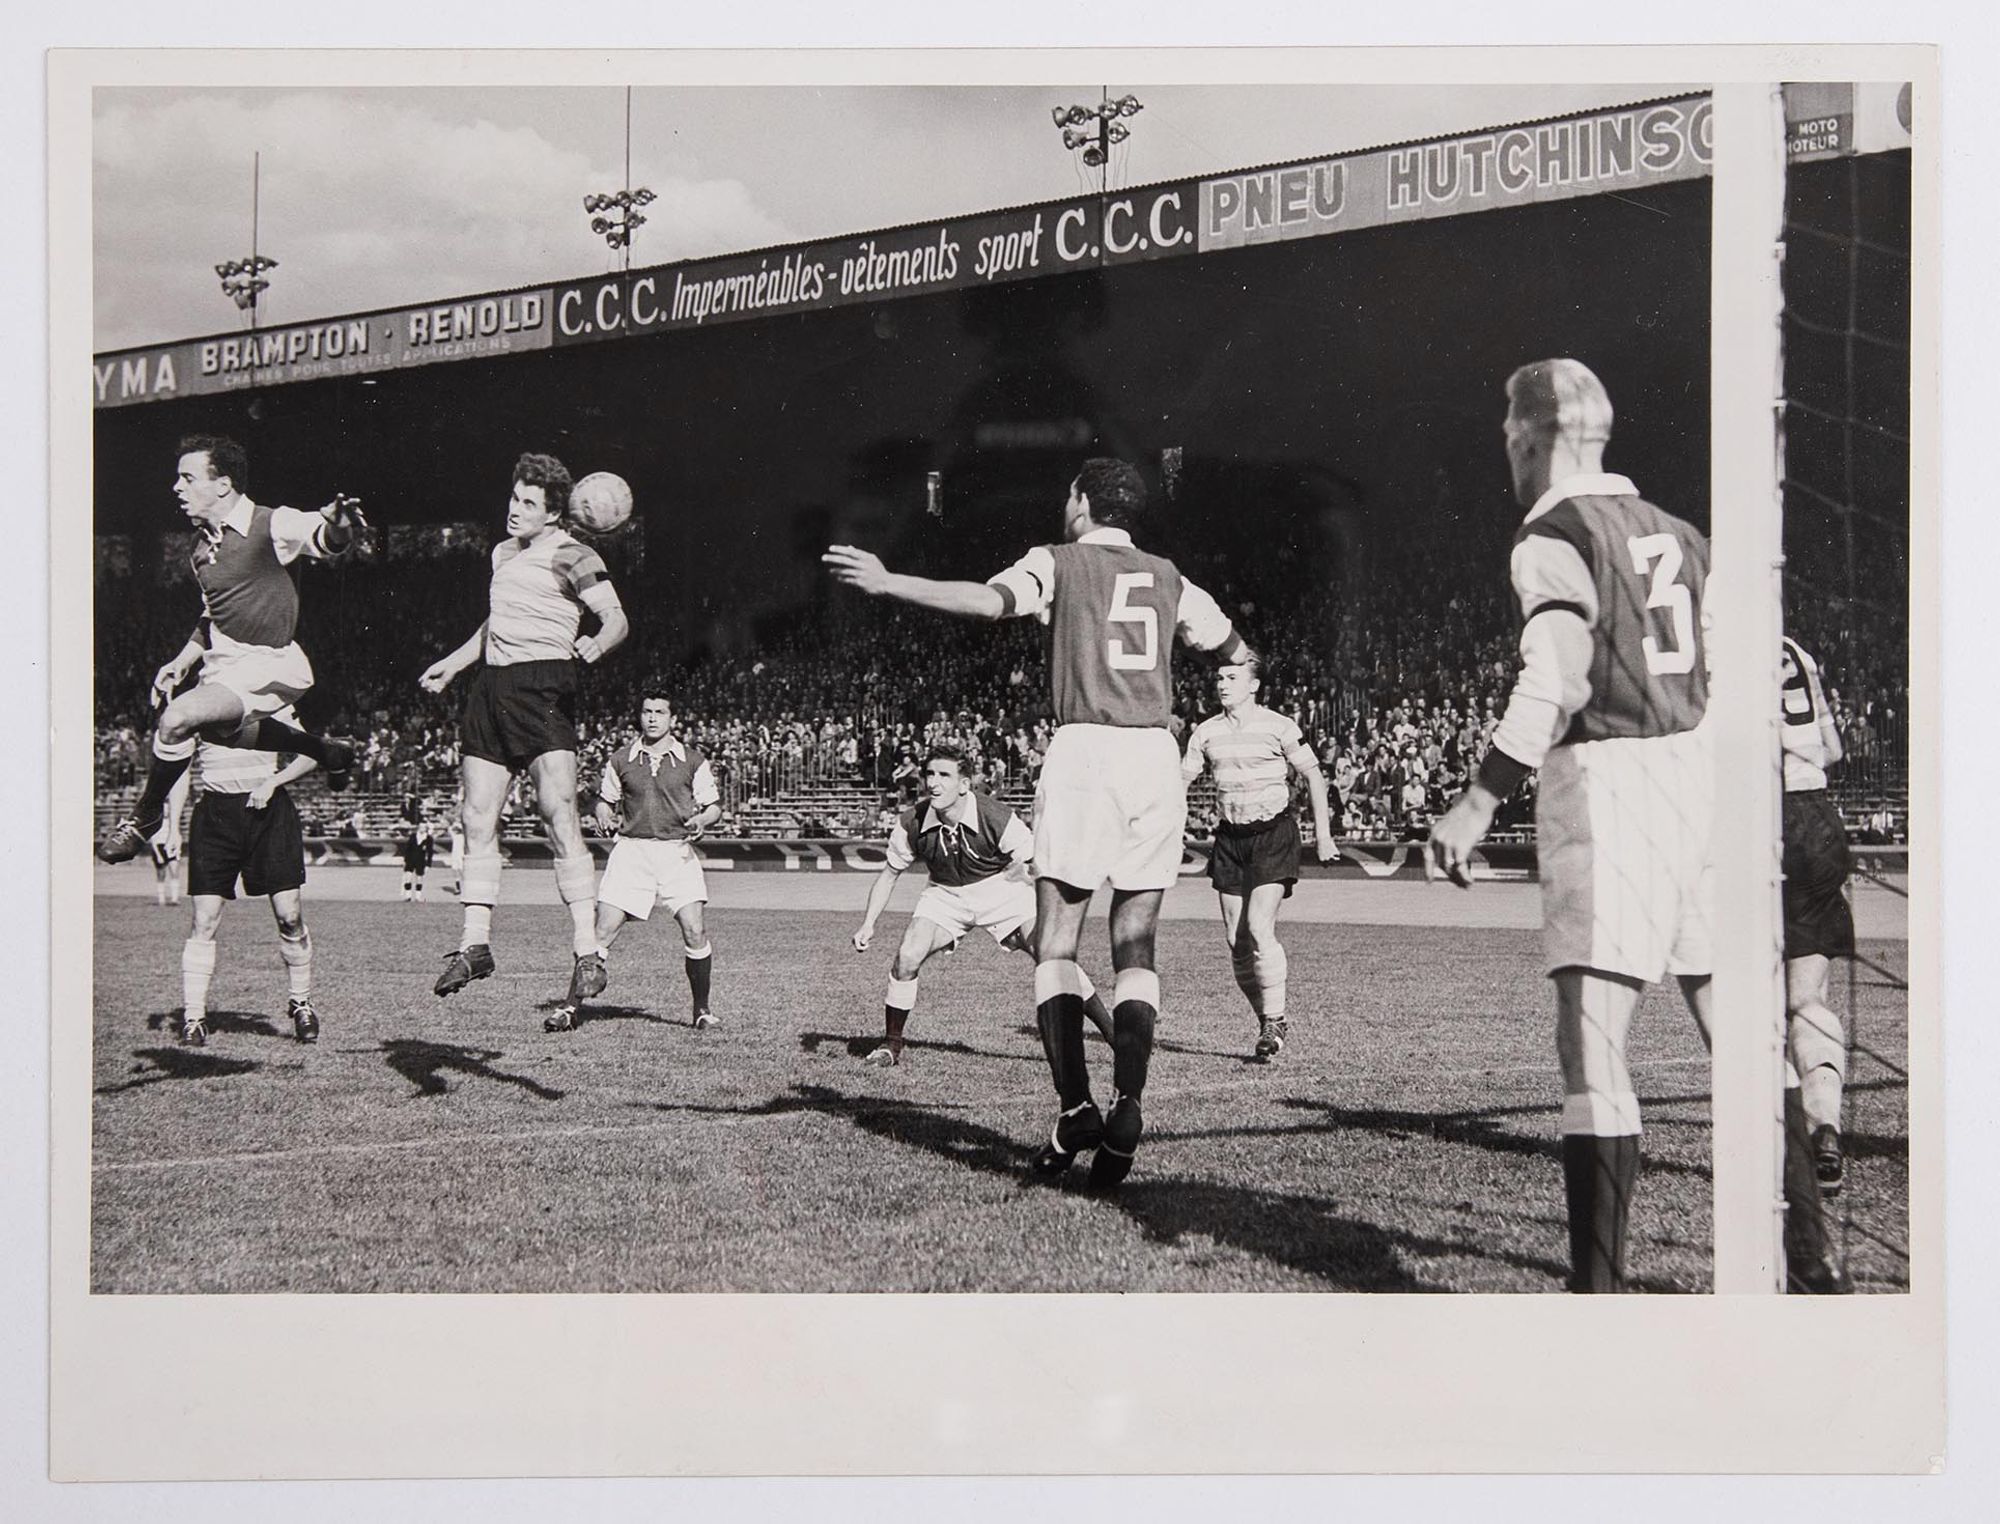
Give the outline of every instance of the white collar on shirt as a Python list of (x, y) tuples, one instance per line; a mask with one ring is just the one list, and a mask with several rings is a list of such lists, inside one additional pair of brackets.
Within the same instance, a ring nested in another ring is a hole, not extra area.
[(649, 747), (642, 736), (635, 738), (628, 754), (629, 760), (639, 760), (643, 757), (648, 763), (650, 770), (656, 775), (662, 762), (670, 755), (676, 762), (685, 762), (687, 752), (676, 736), (670, 733), (663, 737), (658, 750)]
[(975, 823), (977, 818), (977, 806), (974, 794), (969, 791), (961, 798), (955, 812), (939, 812), (934, 803), (927, 801), (925, 819), (919, 824), (919, 833), (936, 824), (951, 824), (963, 827)]
[(1629, 479), (1621, 475), (1606, 473), (1581, 473), (1558, 480), (1538, 498), (1523, 522), (1531, 522), (1551, 509), (1560, 502), (1579, 496), (1608, 496), (1637, 495), (1637, 488)]
[(1076, 544), (1102, 544), (1132, 546), (1131, 532), (1123, 528), (1108, 526), (1099, 526), (1078, 537)]
[(234, 508), (218, 523), (210, 534), (211, 541), (219, 541), (224, 528), (232, 529), (246, 537), (249, 533), (256, 505), (245, 494), (239, 494)]

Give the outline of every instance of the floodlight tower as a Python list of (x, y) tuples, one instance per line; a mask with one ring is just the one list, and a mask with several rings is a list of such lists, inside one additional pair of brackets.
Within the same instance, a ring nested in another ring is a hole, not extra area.
[[(1078, 104), (1052, 108), (1053, 124), (1061, 131), (1065, 147), (1073, 151), (1080, 150), (1083, 163), (1100, 171), (1100, 194), (1108, 193), (1108, 167), (1110, 147), (1130, 137), (1130, 130), (1121, 119), (1136, 115), (1144, 105), (1135, 95), (1127, 94), (1114, 101), (1104, 87), (1099, 106), (1092, 108)], [(1088, 127), (1094, 120), (1097, 125), (1094, 133)]]
[(638, 209), (651, 204), (657, 197), (648, 187), (631, 187), (631, 121), (632, 89), (628, 85), (625, 95), (625, 160), (624, 187), (614, 194), (590, 194), (583, 198), (584, 209), (591, 215), (590, 229), (605, 239), (607, 246), (620, 254), (621, 273), (629, 274), (632, 237), (637, 228), (648, 220)]
[(252, 250), (247, 258), (222, 262), (214, 267), (224, 294), (232, 299), (239, 310), (247, 313), (250, 330), (257, 328), (259, 295), (271, 285), (264, 274), (278, 266), (277, 259), (258, 253), (260, 172), (261, 152), (253, 154)]

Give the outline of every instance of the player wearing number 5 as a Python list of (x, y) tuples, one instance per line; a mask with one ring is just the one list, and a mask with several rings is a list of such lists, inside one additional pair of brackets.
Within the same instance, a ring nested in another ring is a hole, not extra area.
[(1714, 790), (1714, 766), (1704, 730), (1708, 664), (1701, 618), (1709, 549), (1702, 533), (1640, 497), (1632, 481), (1601, 470), (1613, 409), (1598, 377), (1575, 359), (1553, 359), (1524, 366), (1509, 379), (1505, 436), (1516, 498), (1528, 511), (1511, 551), (1511, 574), (1523, 621), (1520, 675), (1476, 779), (1431, 833), (1426, 868), (1469, 884), (1469, 856), (1491, 825), (1495, 809), (1538, 767), (1537, 837), (1547, 961), (1556, 990), (1558, 1051), (1565, 1091), (1561, 1122), (1574, 1292), (1622, 1289), (1627, 1212), (1638, 1170), (1640, 1117), (1625, 1059), (1625, 1038), (1641, 989), (1672, 970), (1704, 1028), (1710, 960), (1706, 880)]
[[(1145, 1085), (1159, 1003), (1154, 947), (1162, 893), (1179, 874), (1186, 812), (1179, 752), (1170, 729), (1173, 638), (1237, 662), (1251, 654), (1211, 596), (1184, 578), (1172, 562), (1136, 548), (1130, 533), (1147, 506), (1144, 480), (1127, 462), (1100, 458), (1084, 462), (1062, 510), (1063, 543), (1038, 546), (989, 582), (942, 582), (890, 573), (874, 555), (850, 546), (832, 546), (823, 558), (837, 579), (864, 592), (974, 619), (1037, 616), (1049, 626), (1052, 699), (1058, 727), (1041, 772), (1035, 807), (1037, 1021), (1063, 1109), (1035, 1162), (1038, 1173), (1060, 1177), (1081, 1151), (1094, 1149), (1090, 1179), (1096, 1187), (1113, 1187), (1128, 1174), (1141, 1133), (1140, 1096)], [(1084, 1050), (1085, 987), (1076, 957), (1091, 895), (1106, 882), (1112, 887), (1110, 926), (1114, 970), (1114, 1096), (1104, 1114), (1094, 1103)]]

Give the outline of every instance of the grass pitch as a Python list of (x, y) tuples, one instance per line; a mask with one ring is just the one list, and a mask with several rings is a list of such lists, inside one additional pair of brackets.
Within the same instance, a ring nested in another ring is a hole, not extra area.
[[(568, 920), (556, 905), (502, 907), (496, 934), (499, 974), (444, 1002), (429, 987), (457, 929), (457, 905), (311, 900), (321, 1043), (292, 1041), (268, 909), (247, 901), (226, 912), (206, 1049), (173, 1042), (184, 913), (128, 897), (97, 900), (91, 1284), (100, 1292), (1093, 1291), (1557, 1291), (1567, 1268), (1550, 1006), (1533, 931), (1287, 922), (1293, 1040), (1272, 1064), (1251, 1058), (1254, 1027), (1211, 923), (1163, 921), (1159, 956), (1166, 1001), (1146, 1099), (1147, 1135), (1133, 1176), (1116, 1196), (1034, 1183), (1025, 1172), (1055, 1104), (1032, 1020), (1029, 962), (976, 933), (926, 971), (903, 1068), (882, 1072), (858, 1062), (879, 1037), (881, 992), (901, 917), (892, 913), (869, 955), (846, 946), (858, 912), (712, 907), (717, 1031), (691, 1030), (676, 934), (669, 925), (629, 926), (612, 960), (612, 984), (572, 1034), (540, 1030), (568, 976)], [(1632, 1054), (1648, 1130), (1629, 1264), (1640, 1290), (1702, 1291), (1712, 1282), (1707, 1061), (1675, 993), (1646, 996)], [(1906, 1288), (1907, 1159), (1901, 994), (1869, 972), (1850, 1088), (1850, 1183), (1836, 1207), (1851, 1273), (1864, 1291)], [(1086, 967), (1108, 986), (1101, 917), (1093, 920)], [(1109, 1097), (1109, 1051), (1089, 1034), (1099, 1099)], [(1899, 976), (1905, 945), (1870, 942), (1868, 956)]]

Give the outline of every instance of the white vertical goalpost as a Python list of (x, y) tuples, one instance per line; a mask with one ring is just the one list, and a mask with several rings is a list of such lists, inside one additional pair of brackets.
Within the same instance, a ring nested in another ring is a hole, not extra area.
[(1711, 533), (1713, 574), (1709, 593), (1715, 661), (1711, 695), (1717, 767), (1714, 1012), (1712, 1083), (1715, 1291), (1722, 1295), (1782, 1291), (1782, 1126), (1784, 1070), (1784, 973), (1780, 893), (1782, 780), (1779, 757), (1779, 674), (1782, 615), (1782, 273), (1786, 156), (1782, 86), (1769, 83), (1717, 85), (1713, 90), (1712, 367)]

